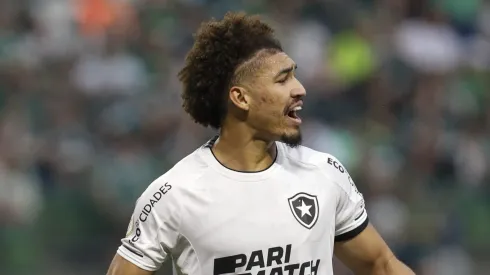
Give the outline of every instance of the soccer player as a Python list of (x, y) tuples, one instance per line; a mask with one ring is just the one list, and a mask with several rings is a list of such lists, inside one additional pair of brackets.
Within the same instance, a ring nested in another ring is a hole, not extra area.
[(369, 222), (363, 199), (344, 166), (333, 156), (301, 146), (300, 113), (306, 93), (301, 83), (295, 78), (296, 64), (283, 50), (274, 36), (272, 28), (257, 18), (240, 13), (229, 13), (220, 21), (212, 20), (202, 24), (195, 37), (195, 42), (178, 77), (183, 84), (183, 107), (197, 123), (219, 129), (219, 135), (186, 157), (152, 183), (137, 201), (127, 233), (109, 268), (109, 275), (146, 275), (158, 270), (164, 261), (172, 259), (179, 273), (193, 275), (247, 274), (252, 275), (331, 275), (333, 253), (357, 274), (409, 275), (414, 273), (396, 258), (387, 245)]

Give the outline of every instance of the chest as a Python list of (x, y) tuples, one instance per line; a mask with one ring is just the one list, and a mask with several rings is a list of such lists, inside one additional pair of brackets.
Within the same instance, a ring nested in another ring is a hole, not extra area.
[(328, 242), (333, 238), (335, 223), (335, 211), (336, 201), (335, 196), (321, 178), (314, 175), (304, 176), (291, 174), (281, 178), (258, 182), (232, 182), (225, 179), (216, 179), (214, 183), (188, 193), (194, 203), (186, 205), (186, 211), (182, 225), (182, 230), (195, 248), (204, 254), (217, 256), (236, 255), (261, 250), (266, 263), (268, 256), (283, 257), (281, 261), (287, 261), (289, 257), (294, 257), (297, 251), (302, 250), (302, 255), (314, 254), (314, 249), (318, 244)]

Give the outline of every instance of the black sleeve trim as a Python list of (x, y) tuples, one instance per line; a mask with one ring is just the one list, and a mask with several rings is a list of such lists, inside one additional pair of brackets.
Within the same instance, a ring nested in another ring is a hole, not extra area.
[(127, 250), (140, 257), (144, 257), (143, 254), (140, 253), (128, 246), (129, 245), (123, 244), (123, 247), (127, 249)]
[(367, 216), (365, 220), (361, 225), (360, 225), (354, 229), (345, 233), (335, 236), (335, 242), (343, 242), (352, 239), (358, 235), (368, 226), (369, 222), (369, 220)]

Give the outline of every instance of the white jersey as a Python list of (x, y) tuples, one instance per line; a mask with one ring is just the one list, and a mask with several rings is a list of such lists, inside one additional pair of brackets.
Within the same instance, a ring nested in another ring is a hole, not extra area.
[(150, 271), (156, 271), (166, 259), (172, 258), (179, 273), (193, 275), (212, 275), (235, 274), (260, 275), (304, 275), (311, 274), (332, 275), (333, 246), (336, 241), (344, 241), (354, 237), (367, 227), (368, 221), (363, 199), (346, 170), (335, 157), (301, 146), (292, 148), (276, 141), (277, 155), (275, 162), (265, 171), (250, 173), (234, 171), (221, 165), (210, 150), (215, 138), (182, 160), (166, 173), (154, 181), (137, 201), (127, 234), (118, 250), (118, 254), (142, 269)]

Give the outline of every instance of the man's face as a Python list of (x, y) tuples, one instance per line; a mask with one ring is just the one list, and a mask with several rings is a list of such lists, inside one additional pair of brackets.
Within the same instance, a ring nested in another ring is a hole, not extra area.
[(295, 77), (296, 65), (292, 59), (283, 52), (277, 53), (266, 53), (258, 56), (257, 68), (255, 72), (248, 82), (249, 86), (247, 90), (249, 99), (249, 108), (247, 118), (247, 123), (256, 130), (259, 136), (267, 140), (280, 140), (291, 146), (298, 146), (301, 142), (301, 137), (300, 128), (301, 120), (298, 115), (303, 103), (302, 99), (306, 94), (305, 90), (301, 83)]

